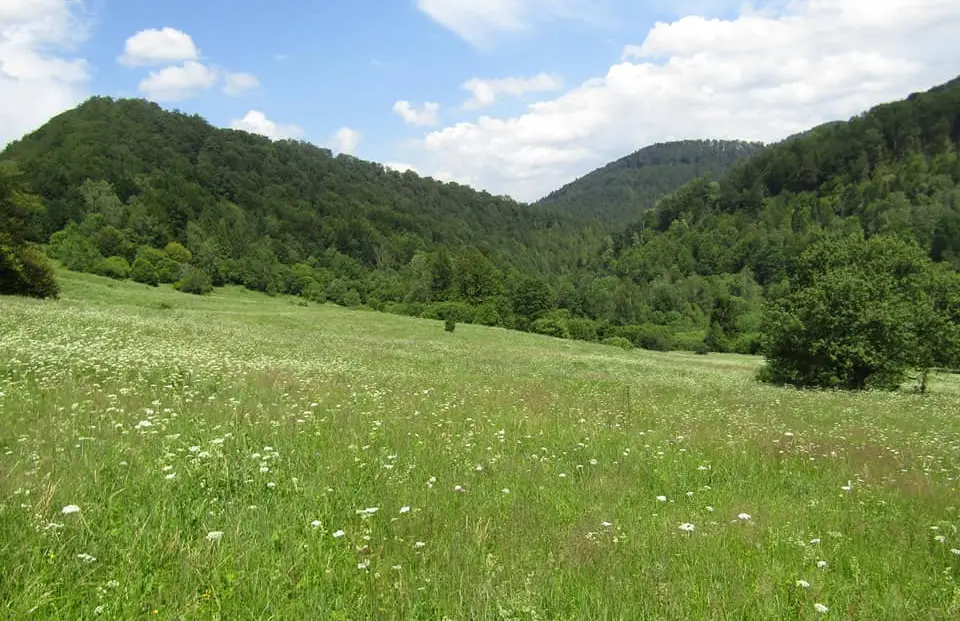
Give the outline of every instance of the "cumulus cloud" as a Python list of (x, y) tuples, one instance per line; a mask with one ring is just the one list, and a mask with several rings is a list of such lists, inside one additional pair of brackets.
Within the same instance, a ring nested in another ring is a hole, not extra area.
[(227, 73), (224, 79), (223, 92), (229, 96), (234, 97), (240, 96), (248, 92), (259, 88), (260, 84), (257, 78), (251, 74), (247, 73)]
[(334, 149), (338, 152), (353, 155), (362, 138), (362, 133), (348, 127), (344, 127), (340, 129), (331, 137), (330, 142), (334, 145)]
[(152, 72), (139, 83), (139, 91), (147, 97), (155, 101), (179, 101), (195, 97), (201, 92), (212, 87), (218, 79), (216, 71), (205, 65), (194, 61), (188, 61), (180, 65), (171, 66), (160, 70)]
[(421, 143), (424, 165), (467, 179), (488, 190), (529, 200), (536, 198), (607, 161), (657, 141), (688, 138), (723, 138), (774, 141), (829, 120), (846, 119), (880, 102), (897, 99), (955, 77), (960, 57), (955, 35), (960, 31), (960, 7), (952, 0), (793, 0), (755, 9), (746, 6), (735, 19), (715, 19), (693, 16), (655, 25), (640, 43), (625, 47), (621, 61), (611, 66), (604, 76), (592, 79), (554, 99), (530, 105), (524, 114), (511, 118), (483, 117), (430, 132)]
[(86, 96), (86, 88), (89, 77), (87, 63), (71, 53), (77, 44), (86, 38), (89, 29), (84, 17), (83, 4), (72, 0), (3, 0), (0, 4), (0, 146), (5, 144), (40, 126), (51, 117), (76, 105)]
[(438, 121), (439, 104), (432, 102), (426, 102), (420, 110), (415, 109), (408, 101), (396, 101), (393, 107), (393, 111), (404, 120), (405, 123), (420, 126), (429, 126), (436, 125)]
[(303, 129), (296, 125), (277, 123), (269, 119), (263, 112), (255, 110), (251, 110), (241, 119), (231, 121), (231, 128), (265, 136), (273, 140), (297, 138), (303, 136)]
[(122, 64), (130, 66), (152, 66), (178, 63), (186, 61), (196, 61), (199, 57), (199, 52), (191, 36), (179, 30), (168, 27), (160, 29), (148, 29), (137, 32), (126, 40), (124, 52), (118, 59)]
[(417, 7), (432, 19), (470, 43), (479, 47), (488, 47), (494, 37), (501, 33), (520, 32), (529, 30), (538, 22), (560, 19), (586, 19), (595, 14), (599, 0), (417, 0)]
[(541, 73), (528, 78), (512, 77), (489, 80), (474, 78), (464, 83), (461, 87), (473, 93), (473, 97), (463, 104), (463, 108), (469, 110), (482, 108), (491, 105), (502, 95), (521, 97), (526, 94), (546, 92), (560, 90), (563, 86), (563, 81), (559, 76)]

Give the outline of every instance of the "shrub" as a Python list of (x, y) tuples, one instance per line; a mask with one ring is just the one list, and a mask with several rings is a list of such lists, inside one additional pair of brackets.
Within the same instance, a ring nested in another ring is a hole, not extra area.
[(707, 355), (711, 350), (709, 346), (705, 342), (701, 342), (694, 346), (692, 350), (695, 354), (700, 355)]
[(583, 318), (574, 318), (567, 321), (567, 328), (569, 333), (569, 337), (577, 340), (593, 342), (597, 341), (598, 337), (597, 326), (595, 322), (589, 319)]
[(448, 332), (454, 332), (456, 327), (456, 320), (451, 317), (447, 317), (444, 323), (445, 331)]
[(603, 340), (601, 344), (618, 347), (627, 350), (635, 349), (633, 343), (629, 340), (623, 337), (610, 337)]
[(114, 279), (121, 280), (127, 279), (130, 275), (131, 268), (128, 262), (123, 257), (113, 256), (108, 258), (100, 260), (94, 267), (94, 273)]
[(152, 286), (158, 286), (159, 280), (155, 269), (152, 263), (142, 256), (136, 259), (133, 264), (130, 271), (130, 277), (136, 282), (146, 284)]
[(45, 256), (37, 248), (30, 246), (23, 246), (17, 249), (13, 248), (8, 245), (0, 245), (0, 294), (10, 294), (41, 298), (56, 298), (59, 294), (59, 286), (54, 276), (54, 270)]
[(164, 256), (159, 259), (155, 264), (156, 271), (159, 282), (164, 283), (173, 283), (178, 281), (181, 277), (183, 271), (181, 264), (168, 257)]
[(185, 270), (182, 278), (173, 286), (178, 290), (182, 292), (198, 295), (204, 295), (211, 292), (213, 288), (211, 280), (207, 274), (195, 268), (190, 267)]
[(189, 263), (192, 258), (192, 253), (180, 243), (174, 241), (167, 244), (164, 251), (170, 259), (178, 263)]

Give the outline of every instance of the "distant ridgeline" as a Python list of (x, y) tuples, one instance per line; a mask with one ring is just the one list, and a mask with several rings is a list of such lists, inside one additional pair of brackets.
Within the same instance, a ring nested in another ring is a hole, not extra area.
[(530, 330), (550, 335), (660, 349), (759, 351), (763, 304), (787, 294), (801, 254), (814, 243), (843, 236), (893, 236), (909, 241), (936, 263), (960, 268), (960, 80), (901, 101), (882, 105), (847, 122), (828, 124), (769, 147), (739, 142), (693, 141), (649, 147), (592, 173), (532, 205), (369, 163), (300, 142), (270, 140), (243, 132), (213, 128), (200, 117), (168, 112), (146, 101), (94, 98), (6, 148), (0, 159), (15, 161), (21, 170), (19, 195), (37, 194), (44, 209), (30, 212), (22, 232), (69, 268), (148, 283), (171, 282), (188, 292), (204, 293), (212, 285), (235, 283), (257, 290), (419, 316)]
[(752, 155), (763, 148), (763, 144), (738, 141), (690, 140), (652, 145), (602, 167), (551, 193), (537, 203), (577, 215), (591, 218), (615, 226), (622, 226), (641, 217), (646, 210), (654, 207), (657, 201), (693, 179), (701, 177), (719, 178), (741, 159)]

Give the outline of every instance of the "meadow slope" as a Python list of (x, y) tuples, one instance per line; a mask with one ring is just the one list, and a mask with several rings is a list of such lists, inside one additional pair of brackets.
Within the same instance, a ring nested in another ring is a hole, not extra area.
[(939, 378), (930, 395), (805, 392), (762, 386), (753, 380), (758, 358), (645, 353), (462, 324), (447, 334), (440, 322), (314, 305), (227, 288), (203, 298), (65, 272), (61, 301), (2, 298), (0, 306), (0, 618), (9, 619), (683, 619), (960, 619), (960, 495), (960, 392), (952, 378)]

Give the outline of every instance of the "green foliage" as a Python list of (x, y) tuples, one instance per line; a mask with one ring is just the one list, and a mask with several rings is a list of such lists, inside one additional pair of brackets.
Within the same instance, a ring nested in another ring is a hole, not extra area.
[(621, 348), (626, 350), (630, 350), (634, 349), (633, 343), (628, 339), (621, 337), (608, 337), (603, 340), (602, 343), (604, 345), (612, 346)]
[(181, 292), (199, 295), (205, 295), (209, 293), (213, 290), (212, 282), (208, 275), (196, 268), (192, 267), (188, 267), (184, 271), (182, 278), (173, 287)]
[(117, 256), (113, 256), (108, 258), (102, 259), (93, 266), (93, 272), (100, 275), (119, 280), (130, 278), (131, 267), (125, 258)]
[(880, 236), (865, 240), (860, 236), (827, 240), (811, 246), (798, 259), (794, 278), (786, 295), (769, 303), (763, 322), (763, 350), (769, 365), (764, 377), (771, 382), (805, 386), (862, 390), (866, 388), (895, 389), (901, 385), (909, 368), (919, 368), (923, 374), (934, 365), (960, 366), (960, 276), (937, 267), (916, 244), (893, 237)]
[(444, 321), (445, 332), (454, 332), (456, 327), (456, 320), (452, 316), (448, 316)]
[(16, 166), (8, 162), (0, 162), (0, 294), (11, 294), (42, 298), (57, 297), (59, 290), (51, 267), (44, 256), (31, 243), (37, 236), (36, 221), (44, 211), (38, 197), (25, 192), (22, 175)]
[(551, 193), (538, 203), (615, 225), (627, 224), (655, 205), (656, 201), (676, 190), (686, 183), (698, 177), (719, 177), (740, 159), (751, 156), (762, 148), (762, 144), (733, 141), (681, 141), (649, 146), (594, 171)]
[(159, 286), (159, 280), (156, 269), (153, 264), (144, 256), (138, 256), (131, 267), (130, 274), (131, 279), (136, 282), (146, 284), (152, 286)]
[(570, 338), (570, 333), (568, 328), (569, 316), (569, 312), (564, 310), (558, 310), (549, 313), (533, 322), (533, 331), (539, 334), (560, 338)]
[(569, 338), (585, 341), (594, 342), (598, 340), (598, 332), (596, 323), (590, 319), (582, 318), (572, 318), (567, 321), (566, 326), (569, 333)]
[(178, 242), (172, 241), (165, 246), (164, 251), (169, 258), (176, 262), (185, 264), (190, 262), (192, 258), (192, 254), (188, 249)]
[(163, 256), (154, 264), (159, 282), (164, 283), (174, 283), (180, 279), (183, 271), (183, 266), (178, 262), (167, 256)]

